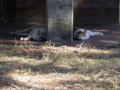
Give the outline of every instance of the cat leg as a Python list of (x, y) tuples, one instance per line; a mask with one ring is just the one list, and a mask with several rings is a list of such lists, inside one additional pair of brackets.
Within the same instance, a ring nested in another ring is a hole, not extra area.
[(22, 36), (28, 36), (32, 29), (25, 29), (23, 30), (18, 30), (14, 32), (9, 32), (7, 33), (11, 35)]
[(25, 29), (21, 30), (21, 32), (28, 32), (35, 28), (39, 27), (37, 26), (32, 26), (30, 27), (29, 27)]
[(20, 31), (15, 31), (17, 32), (12, 32), (8, 33), (11, 35), (22, 36), (28, 36), (30, 34), (28, 33), (23, 33)]
[(30, 41), (30, 38), (32, 37), (29, 36), (24, 38), (22, 37), (19, 39), (22, 41)]
[(8, 34), (13, 35), (19, 35), (17, 34), (21, 31), (19, 30), (18, 30), (14, 32), (8, 32)]
[(18, 35), (27, 36), (28, 36), (32, 30), (36, 29), (34, 28), (39, 28), (41, 26), (33, 26), (31, 27), (30, 27), (20, 31), (19, 33), (21, 33)]
[[(40, 26), (32, 26), (22, 30), (18, 30), (14, 32), (8, 32), (8, 34), (11, 34), (11, 35), (21, 35), (22, 33), (29, 33), (32, 29), (40, 27)], [(21, 33), (21, 34), (20, 34)], [(24, 34), (23, 34), (24, 35)]]

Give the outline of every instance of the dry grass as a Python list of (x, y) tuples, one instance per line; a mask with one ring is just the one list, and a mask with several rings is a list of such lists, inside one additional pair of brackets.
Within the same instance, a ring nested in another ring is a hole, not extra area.
[(114, 49), (104, 50), (93, 48), (82, 47), (78, 48), (62, 47), (54, 47), (26, 45), (16, 45), (15, 47), (11, 45), (1, 45), (0, 48), (0, 90), (120, 90), (120, 81), (119, 83), (120, 77), (120, 55), (119, 57), (120, 52), (120, 48)]

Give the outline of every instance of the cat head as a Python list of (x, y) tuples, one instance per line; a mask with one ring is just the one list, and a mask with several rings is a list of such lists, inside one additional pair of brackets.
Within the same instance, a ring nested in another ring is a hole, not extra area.
[(84, 30), (84, 31), (85, 32), (81, 31), (76, 32), (76, 38), (82, 40), (82, 38), (86, 36), (86, 31), (88, 30)]
[(35, 39), (33, 40), (45, 40), (46, 38), (46, 34), (42, 32), (40, 31), (42, 30), (38, 30), (36, 34), (33, 38)]

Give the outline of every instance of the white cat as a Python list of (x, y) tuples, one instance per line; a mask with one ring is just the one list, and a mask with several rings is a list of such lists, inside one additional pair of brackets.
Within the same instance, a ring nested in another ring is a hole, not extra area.
[(23, 30), (18, 30), (14, 32), (10, 32), (9, 34), (12, 34), (20, 36), (21, 36), (28, 36), (24, 38), (22, 37), (20, 39), (20, 40), (27, 41), (31, 39), (32, 37), (32, 39), (40, 41), (46, 39), (46, 26), (34, 26), (27, 28)]
[(92, 32), (92, 31), (81, 28), (77, 28), (74, 30), (73, 37), (73, 38), (81, 40), (85, 40), (90, 38), (90, 36), (98, 35), (102, 35), (103, 37), (103, 33), (99, 32)]
[[(34, 26), (27, 28), (23, 30), (20, 30), (13, 32), (8, 33), (11, 34), (22, 36), (28, 36), (24, 38), (22, 37), (21, 36), (20, 40), (26, 41), (31, 39), (32, 37), (35, 41), (36, 40), (40, 41), (46, 39), (46, 26)], [(103, 33), (99, 32), (92, 32), (92, 31), (80, 28), (76, 28), (73, 33), (73, 38), (75, 39), (84, 40), (89, 39), (90, 36), (98, 35), (102, 35), (103, 37)]]

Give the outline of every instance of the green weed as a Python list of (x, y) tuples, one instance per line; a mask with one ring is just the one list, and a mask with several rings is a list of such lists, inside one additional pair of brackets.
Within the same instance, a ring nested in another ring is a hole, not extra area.
[(110, 89), (106, 86), (104, 90), (108, 90)]
[(14, 47), (18, 47), (18, 43), (16, 37), (15, 39), (15, 43)]
[(117, 90), (118, 86), (118, 81), (116, 77), (115, 86), (115, 90)]
[(29, 74), (31, 72), (31, 68), (28, 68), (27, 71)]
[(119, 48), (120, 46), (120, 44), (112, 44), (108, 47), (111, 48)]

